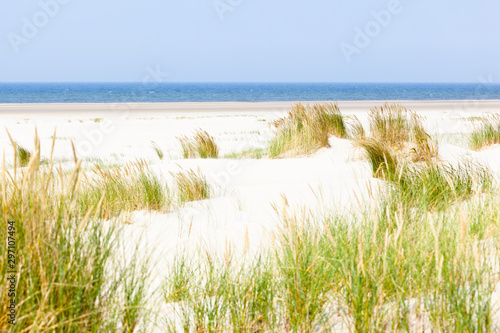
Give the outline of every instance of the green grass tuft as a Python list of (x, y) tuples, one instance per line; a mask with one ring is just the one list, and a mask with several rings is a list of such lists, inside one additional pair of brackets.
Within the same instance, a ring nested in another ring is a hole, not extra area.
[(357, 145), (365, 149), (369, 161), (373, 172), (373, 176), (379, 178), (389, 180), (394, 180), (398, 177), (399, 163), (398, 157), (392, 152), (392, 148), (384, 142), (371, 138), (366, 139), (361, 139), (355, 142)]
[(215, 138), (207, 132), (203, 130), (199, 129), (195, 133), (193, 137), (180, 137), (179, 140), (181, 144), (184, 158), (197, 158), (197, 157), (206, 159), (207, 158), (218, 158), (219, 154), (219, 149), (215, 141)]
[(305, 106), (298, 102), (290, 111), (286, 117), (275, 120), (272, 124), (277, 130), (276, 136), (271, 142), (269, 150), (270, 156), (274, 158), (286, 155), (293, 156), (312, 153), (323, 147), (328, 147), (328, 137), (332, 135), (343, 138), (347, 137), (347, 132), (343, 117), (339, 109), (337, 104), (326, 103), (321, 105), (317, 104), (313, 106)]
[(211, 190), (209, 185), (204, 175), (200, 171), (196, 172), (192, 170), (187, 171), (183, 171), (176, 173), (172, 173), (177, 191), (178, 196), (181, 203), (202, 200), (210, 198), (211, 194)]
[(85, 177), (82, 186), (81, 194), (78, 203), (82, 210), (92, 207), (100, 212), (99, 216), (106, 219), (124, 212), (143, 209), (162, 211), (170, 209), (170, 199), (168, 189), (164, 183), (155, 175), (148, 172), (147, 165), (143, 162), (131, 163), (122, 168), (103, 169), (96, 165), (92, 177)]
[[(78, 160), (74, 168), (69, 174), (62, 169), (56, 169), (53, 161), (49, 161), (48, 166), (42, 166), (38, 163), (29, 163), (27, 168), (12, 171), (3, 166), (0, 181), (2, 211), (0, 218), (3, 237), (0, 237), (0, 270), (4, 272), (16, 270), (15, 279), (16, 320), (15, 325), (10, 325), (7, 307), (11, 299), (4, 288), (0, 293), (0, 332), (114, 332), (120, 330), (119, 323), (124, 323), (126, 327), (140, 327), (147, 313), (140, 310), (144, 305), (144, 293), (135, 291), (144, 290), (148, 283), (147, 276), (143, 275), (141, 279), (134, 279), (135, 275), (129, 265), (118, 264), (115, 253), (121, 246), (119, 239), (121, 232), (118, 224), (110, 222), (104, 225), (95, 210), (76, 205), (80, 198), (81, 160)], [(15, 262), (8, 262), (8, 236), (15, 240)], [(40, 160), (40, 145), (37, 137), (31, 161)], [(138, 311), (132, 315), (123, 315), (132, 304)]]
[(485, 147), (495, 144), (500, 144), (500, 114), (495, 114), (483, 119), (482, 117), (481, 124), (476, 126), (470, 135), (469, 141), (470, 145), (473, 150), (479, 150)]

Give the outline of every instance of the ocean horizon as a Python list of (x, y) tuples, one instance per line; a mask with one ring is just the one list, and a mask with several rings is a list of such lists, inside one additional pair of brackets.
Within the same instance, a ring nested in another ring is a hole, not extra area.
[(285, 101), (324, 101), (393, 100), (500, 100), (500, 83), (149, 83), (145, 84), (141, 83), (0, 83), (0, 103), (97, 103), (158, 102), (262, 102)]

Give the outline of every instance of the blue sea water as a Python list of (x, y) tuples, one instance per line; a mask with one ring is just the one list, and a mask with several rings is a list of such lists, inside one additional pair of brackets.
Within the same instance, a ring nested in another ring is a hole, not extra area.
[(128, 83), (0, 83), (0, 103), (106, 103), (129, 102), (220, 102), (229, 101), (252, 102), (283, 101), (318, 101), (322, 100), (341, 101), (364, 100), (453, 100), (476, 99), (500, 99), (500, 83), (459, 83), (455, 84), (439, 83), (283, 83), (160, 83), (156, 84)]

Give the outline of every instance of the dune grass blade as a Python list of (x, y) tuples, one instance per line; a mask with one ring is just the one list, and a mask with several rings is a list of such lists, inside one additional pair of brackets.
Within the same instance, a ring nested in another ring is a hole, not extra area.
[(181, 144), (184, 158), (218, 158), (219, 154), (219, 149), (215, 141), (215, 138), (207, 132), (203, 130), (199, 129), (195, 133), (192, 137), (182, 137), (178, 138)]
[(350, 138), (355, 139), (362, 139), (366, 137), (366, 133), (364, 127), (356, 116), (353, 116), (350, 120), (350, 125), (351, 129), (350, 130)]
[(301, 103), (297, 103), (290, 111), (286, 117), (276, 120), (272, 124), (277, 130), (276, 136), (271, 142), (269, 150), (271, 157), (277, 157), (287, 153), (292, 156), (304, 154), (310, 154), (323, 147), (328, 147), (328, 137), (332, 135), (343, 138), (347, 137), (347, 132), (343, 117), (337, 105), (329, 103), (303, 106)]
[(163, 160), (164, 156), (164, 152), (163, 151), (156, 143), (152, 141), (152, 143), (151, 141), (152, 147), (155, 152), (160, 160)]

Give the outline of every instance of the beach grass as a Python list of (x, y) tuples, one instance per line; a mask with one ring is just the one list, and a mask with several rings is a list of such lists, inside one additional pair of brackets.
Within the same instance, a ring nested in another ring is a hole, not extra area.
[(400, 161), (389, 145), (377, 139), (371, 138), (363, 138), (356, 141), (356, 145), (364, 149), (366, 153), (369, 162), (372, 168), (373, 176), (378, 178), (390, 180), (395, 180), (398, 176), (399, 167)]
[[(247, 259), (224, 260), (207, 254), (204, 260), (193, 262), (183, 258), (171, 269), (165, 283), (165, 300), (169, 303), (175, 302), (175, 315), (169, 323), (172, 331), (180, 327), (185, 331), (201, 331), (205, 332), (228, 331), (248, 332), (265, 331), (312, 332), (321, 331), (386, 332), (401, 331), (458, 331), (467, 332), (488, 331), (492, 329), (490, 296), (499, 279), (497, 272), (500, 267), (497, 260), (500, 249), (498, 242), (485, 242), (500, 231), (498, 189), (476, 196), (453, 196), (458, 205), (444, 205), (441, 210), (429, 213), (428, 206), (432, 201), (425, 194), (414, 197), (411, 216), (399, 205), (377, 205), (367, 208), (364, 213), (331, 215), (320, 218), (307, 212), (288, 209), (281, 215), (283, 227), (277, 238), (277, 244), (254, 261)], [(468, 193), (470, 178), (462, 172), (483, 173), (472, 165), (457, 172), (463, 193)], [(381, 202), (397, 202), (401, 197), (389, 189), (381, 195)], [(438, 193), (449, 199), (448, 188)]]
[(438, 155), (438, 147), (432, 140), (430, 135), (426, 131), (423, 123), (425, 119), (413, 111), (408, 109), (399, 103), (386, 103), (381, 106), (372, 108), (369, 113), (370, 131), (370, 136), (382, 142), (408, 156), (414, 161), (422, 161), (429, 162), (436, 159)]
[(178, 138), (181, 144), (184, 158), (218, 158), (219, 154), (219, 149), (215, 141), (215, 138), (205, 131), (199, 128), (192, 137), (183, 136)]
[(348, 121), (350, 129), (349, 130), (349, 136), (350, 138), (355, 140), (360, 139), (362, 139), (366, 137), (366, 132), (362, 124), (356, 116), (352, 116)]
[(160, 160), (164, 160), (163, 159), (165, 155), (162, 149), (153, 141), (151, 141), (151, 145), (153, 149), (157, 155)]
[(344, 119), (339, 109), (337, 104), (330, 103), (310, 105), (305, 106), (301, 103), (297, 103), (292, 107), (287, 116), (273, 121), (272, 124), (277, 130), (276, 136), (272, 140), (270, 144), (269, 153), (271, 157), (306, 155), (314, 152), (321, 148), (329, 146), (328, 140), (330, 135), (332, 135), (343, 138), (347, 137), (347, 131)]
[(91, 175), (87, 175), (82, 176), (81, 193), (77, 202), (81, 210), (84, 210), (92, 207), (98, 211), (101, 218), (109, 218), (124, 212), (143, 209), (159, 211), (167, 211), (171, 205), (171, 200), (169, 190), (166, 184), (156, 175), (148, 171), (147, 163), (143, 161), (136, 161), (138, 162), (128, 164), (122, 168), (101, 169), (97, 164)]
[(469, 141), (470, 147), (474, 150), (479, 150), (486, 147), (490, 146), (494, 144), (500, 144), (500, 114), (495, 114), (485, 117), (480, 120), (480, 124), (475, 126), (475, 127), (470, 135)]
[(493, 186), (493, 177), (487, 169), (481, 166), (470, 163), (462, 163), (455, 166), (444, 164), (440, 165), (436, 164), (428, 164), (418, 167), (405, 167), (396, 180), (395, 195), (399, 204), (409, 208), (417, 205), (421, 208), (436, 209), (442, 209), (461, 201), (467, 200), (475, 196), (491, 190)]
[(224, 156), (224, 158), (231, 159), (260, 159), (266, 156), (267, 154), (267, 150), (263, 148), (249, 148), (251, 149), (246, 149), (240, 152), (236, 152), (230, 153)]
[(370, 109), (369, 116), (371, 136), (380, 140), (394, 146), (397, 146), (409, 141), (416, 126), (418, 129), (420, 120), (414, 111), (409, 110), (399, 103), (385, 103), (384, 105)]
[(189, 170), (185, 170), (178, 172), (172, 174), (177, 192), (178, 199), (182, 203), (202, 200), (210, 198), (211, 194), (211, 189), (207, 181), (205, 176), (199, 171)]
[[(95, 207), (82, 210), (77, 203), (81, 195), (80, 178), (82, 173), (80, 159), (70, 173), (55, 167), (51, 156), (47, 165), (40, 166), (40, 143), (36, 137), (35, 147), (25, 168), (8, 169), (3, 164), (0, 180), (2, 211), (0, 219), (4, 236), (0, 238), (0, 268), (2, 272), (16, 271), (8, 276), (12, 283), (10, 292), (4, 287), (0, 292), (0, 332), (105, 332), (118, 331), (125, 327), (139, 327), (146, 314), (139, 311), (135, 315), (125, 314), (124, 309), (138, 308), (144, 305), (143, 294), (135, 294), (132, 290), (144, 289), (148, 282), (146, 275), (142, 280), (133, 279), (135, 274), (129, 265), (120, 264), (114, 253), (122, 246), (119, 240), (121, 230), (118, 223), (111, 221), (104, 223)], [(16, 302), (16, 316), (15, 326), (10, 322), (8, 305), (14, 298)], [(134, 299), (130, 303), (125, 299)], [(126, 288), (123, 281), (128, 281)]]

